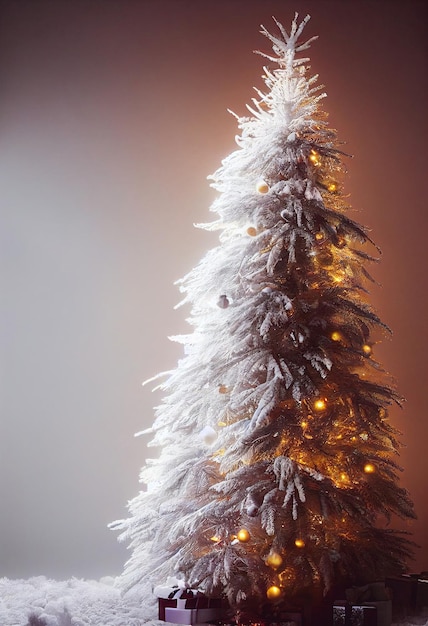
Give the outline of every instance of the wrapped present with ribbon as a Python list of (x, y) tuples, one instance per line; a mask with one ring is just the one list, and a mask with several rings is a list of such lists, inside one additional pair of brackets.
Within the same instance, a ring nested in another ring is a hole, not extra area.
[(194, 624), (220, 620), (223, 616), (224, 610), (223, 604), (221, 598), (210, 598), (204, 595), (200, 590), (187, 588), (180, 581), (175, 584), (155, 587), (154, 592), (158, 599), (158, 619), (162, 621), (171, 622), (177, 624)]
[(351, 624), (354, 626), (373, 624), (375, 626), (391, 626), (392, 620), (392, 605), (390, 592), (386, 587), (384, 582), (380, 581), (367, 584), (363, 586), (356, 586), (346, 589), (345, 594), (346, 602), (335, 602), (333, 607), (334, 623), (335, 626), (347, 626)]
[(375, 606), (360, 605), (351, 603), (346, 601), (335, 601), (333, 605), (333, 626), (377, 626), (377, 610)]

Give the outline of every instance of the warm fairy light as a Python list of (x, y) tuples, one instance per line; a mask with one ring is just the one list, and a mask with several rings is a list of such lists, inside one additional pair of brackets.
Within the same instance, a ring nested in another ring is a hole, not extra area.
[(344, 482), (347, 481), (348, 478), (346, 473), (342, 472), (340, 475), (340, 480)]
[(246, 231), (249, 236), (253, 237), (257, 235), (257, 229), (253, 226), (249, 226)]
[(336, 182), (333, 182), (329, 183), (327, 189), (329, 190), (327, 191), (333, 192), (337, 191), (337, 187), (338, 187)]
[(343, 282), (345, 278), (345, 273), (343, 270), (335, 273), (332, 277), (334, 282), (339, 283)]
[(282, 564), (283, 560), (282, 556), (276, 552), (272, 552), (267, 556), (266, 560), (266, 564), (273, 568), (277, 568)]
[(236, 536), (238, 540), (242, 543), (245, 543), (249, 541), (250, 539), (250, 534), (247, 529), (243, 529), (245, 528), (239, 530)]
[(257, 192), (261, 194), (265, 194), (269, 192), (269, 185), (263, 180), (259, 180), (257, 183), (256, 188)]
[(306, 429), (308, 426), (308, 422), (306, 421), (302, 421), (301, 424), (302, 429)]
[(316, 411), (321, 412), (325, 410), (327, 406), (327, 404), (326, 400), (322, 398), (318, 398), (313, 404), (313, 407)]
[(276, 599), (280, 597), (282, 592), (280, 588), (276, 585), (272, 585), (272, 586), (268, 588), (266, 593), (268, 600), (272, 600)]
[(373, 464), (369, 463), (367, 463), (364, 467), (364, 471), (365, 473), (370, 474), (375, 472), (375, 467)]
[(315, 235), (315, 239), (318, 241), (322, 241), (324, 238), (324, 233), (320, 232), (317, 232)]
[(372, 352), (372, 347), (368, 344), (364, 344), (362, 347), (363, 354), (364, 353), (366, 356), (370, 356)]
[(217, 536), (215, 535), (210, 538), (210, 541), (217, 543), (221, 541), (221, 539)]
[(335, 331), (331, 333), (331, 339), (334, 341), (340, 341), (342, 337), (340, 333), (337, 331)]
[(296, 539), (294, 543), (297, 548), (303, 548), (305, 545), (305, 541), (303, 539), (299, 538), (297, 539)]
[(217, 426), (224, 427), (228, 424), (227, 423), (223, 421), (219, 421), (217, 424), (219, 425)]
[(309, 159), (313, 165), (317, 167), (321, 165), (320, 158), (319, 160), (319, 155), (315, 150), (311, 150), (310, 154), (309, 155)]

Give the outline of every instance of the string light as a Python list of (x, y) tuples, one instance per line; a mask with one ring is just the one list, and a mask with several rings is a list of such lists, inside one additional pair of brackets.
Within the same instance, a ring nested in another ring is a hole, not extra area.
[(305, 541), (303, 539), (299, 538), (297, 538), (294, 543), (297, 548), (301, 548), (305, 547)]
[(317, 232), (315, 235), (315, 239), (318, 241), (322, 241), (324, 238), (324, 233), (320, 232)]
[(210, 538), (210, 541), (217, 543), (221, 541), (221, 539), (217, 536), (215, 535)]
[(365, 473), (370, 474), (375, 472), (375, 467), (373, 464), (369, 463), (367, 463), (364, 467), (364, 471)]
[(320, 398), (314, 401), (313, 406), (313, 407), (316, 411), (320, 412), (324, 411), (327, 407), (327, 403), (326, 399)]
[(332, 181), (332, 182), (329, 183), (327, 187), (328, 191), (333, 192), (337, 191), (338, 185), (337, 187), (337, 183)]
[(337, 331), (335, 331), (331, 333), (331, 339), (334, 341), (340, 341), (342, 338), (341, 334)]
[(365, 356), (370, 356), (372, 353), (372, 348), (369, 344), (365, 344), (362, 346), (362, 350)]
[(315, 167), (319, 167), (321, 164), (319, 157), (319, 155), (316, 151), (312, 149), (309, 155), (309, 159), (311, 162)]

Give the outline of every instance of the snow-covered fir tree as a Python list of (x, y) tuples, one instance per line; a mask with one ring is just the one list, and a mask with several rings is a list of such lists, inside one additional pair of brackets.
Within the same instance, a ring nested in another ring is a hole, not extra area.
[(278, 36), (261, 29), (273, 46), (273, 55), (263, 55), (278, 67), (264, 70), (265, 92), (258, 91), (246, 117), (239, 117), (238, 149), (225, 159), (211, 180), (219, 194), (212, 207), (218, 218), (203, 228), (220, 231), (220, 241), (180, 283), (184, 304), (191, 304), (192, 334), (175, 338), (183, 343), (185, 355), (161, 385), (165, 397), (156, 411), (151, 445), (161, 448), (159, 458), (147, 461), (140, 478), (148, 486), (129, 503), (130, 517), (114, 524), (133, 551), (122, 578), (126, 588), (148, 580), (157, 585), (173, 574), (210, 595), (225, 595), (233, 608), (292, 599), (305, 592), (315, 596), (339, 581), (363, 582), (402, 571), (411, 546), (407, 539), (387, 526), (391, 517), (413, 518), (412, 502), (397, 480), (397, 432), (388, 421), (389, 406), (401, 401), (372, 352), (380, 331), (389, 332), (368, 302), (367, 287), (371, 279), (366, 268), (377, 250), (363, 227), (351, 219), (342, 185), (346, 155), (340, 150), (335, 131), (329, 128), (319, 102), (325, 97), (301, 54), (315, 38), (298, 41), (309, 16), (299, 23), (296, 15), (289, 34), (278, 22)]

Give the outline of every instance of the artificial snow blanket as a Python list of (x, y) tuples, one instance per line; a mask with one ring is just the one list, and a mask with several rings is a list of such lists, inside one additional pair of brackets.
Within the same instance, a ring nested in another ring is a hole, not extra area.
[[(12, 580), (0, 577), (0, 626), (143, 626), (165, 626), (165, 623), (154, 619), (156, 612), (156, 600), (149, 589), (145, 596), (145, 605), (141, 600), (141, 587), (138, 594), (129, 592), (123, 596), (115, 585), (115, 577), (106, 577), (98, 581), (73, 578), (67, 581), (55, 581), (42, 576), (23, 580)], [(428, 617), (414, 617), (403, 623), (399, 626), (428, 626)]]

